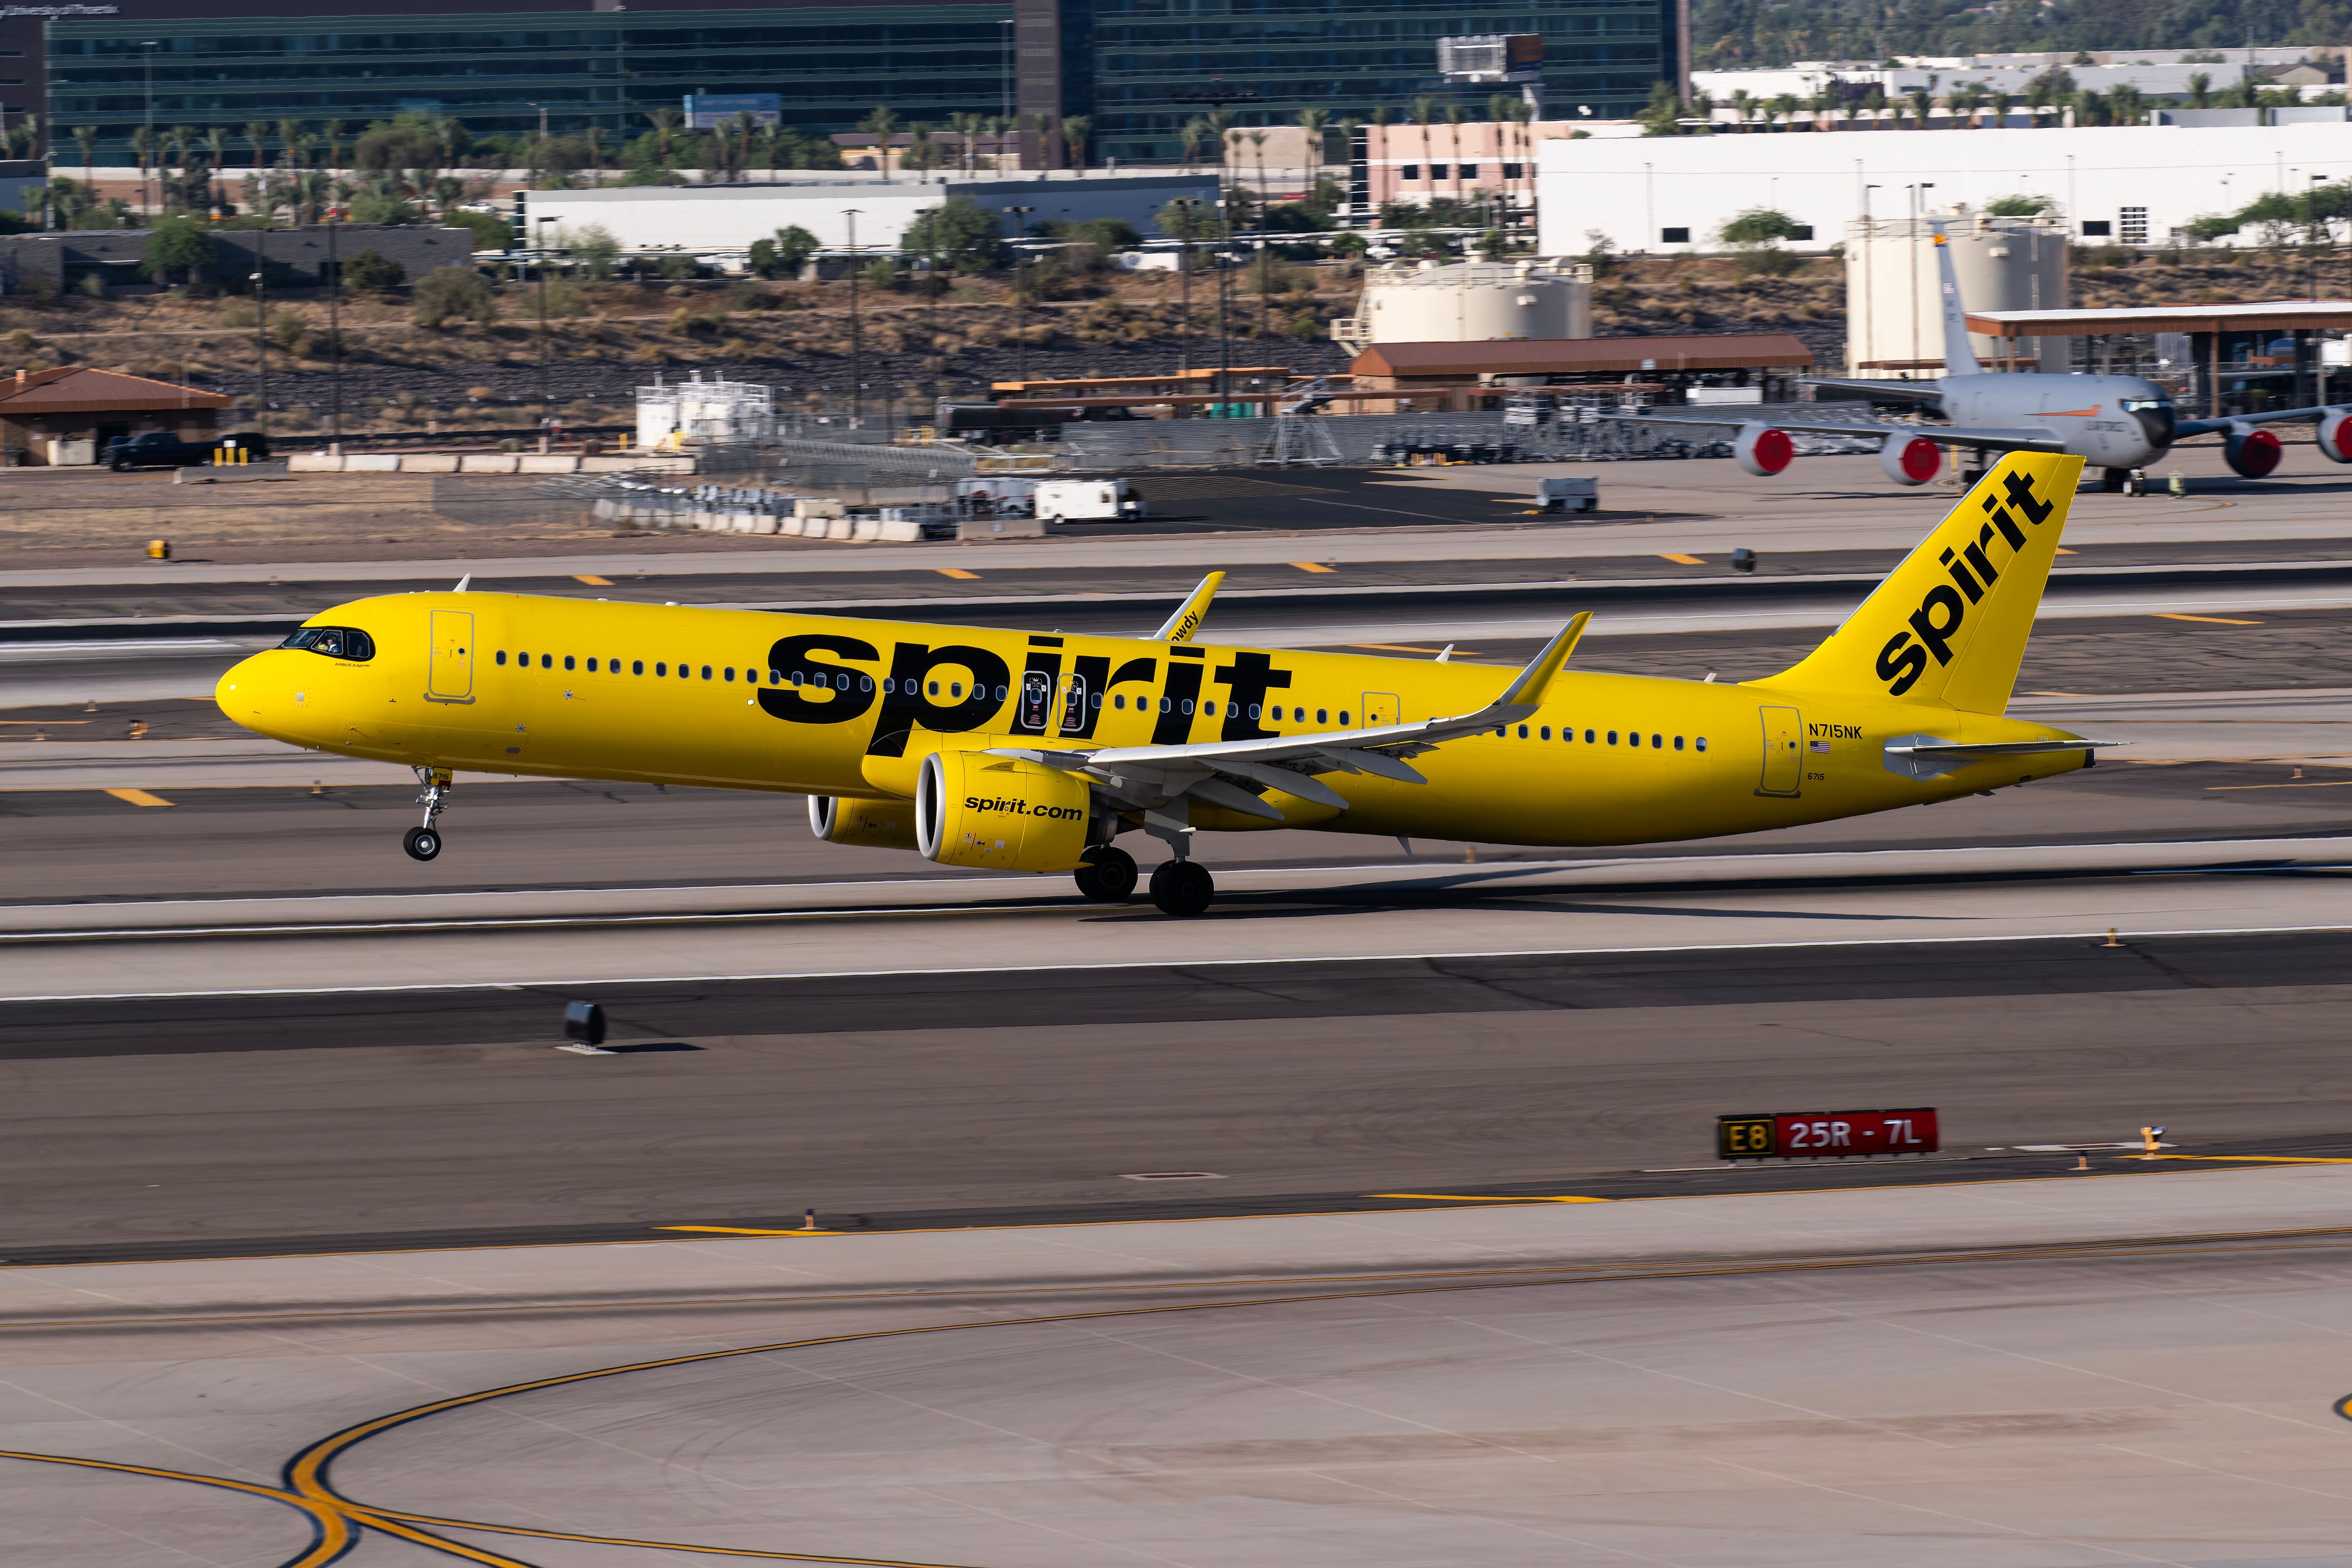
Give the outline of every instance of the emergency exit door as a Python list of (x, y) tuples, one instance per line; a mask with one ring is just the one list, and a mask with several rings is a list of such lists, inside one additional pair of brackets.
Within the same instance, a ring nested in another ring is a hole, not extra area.
[(1800, 794), (1805, 758), (1803, 731), (1801, 710), (1790, 707), (1766, 706), (1760, 709), (1763, 751), (1760, 784), (1757, 793), (1763, 795), (1795, 796)]
[(471, 612), (436, 610), (431, 613), (427, 700), (443, 702), (469, 703), (474, 700), (471, 686), (474, 617)]

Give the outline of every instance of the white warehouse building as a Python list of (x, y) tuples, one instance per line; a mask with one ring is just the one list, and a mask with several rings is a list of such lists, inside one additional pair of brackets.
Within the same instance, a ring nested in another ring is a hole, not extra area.
[(959, 195), (999, 214), (1008, 238), (1023, 228), (1033, 235), (1049, 221), (1074, 223), (1097, 218), (1124, 219), (1148, 237), (1156, 234), (1155, 218), (1170, 203), (1182, 196), (1215, 211), (1218, 175), (1212, 171), (1195, 174), (1111, 174), (1054, 178), (809, 179), (747, 184), (614, 187), (518, 193), (524, 245), (529, 246), (539, 220), (551, 218), (564, 231), (601, 226), (627, 251), (740, 252), (787, 226), (802, 226), (828, 249), (846, 248), (853, 241), (863, 251), (895, 250), (918, 214)]
[(2126, 244), (2164, 243), (2198, 216), (2238, 210), (2265, 193), (2305, 191), (2314, 180), (2352, 180), (2352, 123), (2254, 126), (2170, 126), (1748, 133), (1686, 137), (1547, 141), (1538, 149), (1539, 245), (1546, 256), (1587, 252), (1596, 230), (1622, 252), (1670, 253), (1720, 249), (1719, 226), (1739, 212), (1760, 206), (1785, 212), (1825, 247), (1865, 215), (1882, 220), (1961, 204), (1976, 210), (2004, 195), (2025, 194), (2050, 197), (2077, 238)]

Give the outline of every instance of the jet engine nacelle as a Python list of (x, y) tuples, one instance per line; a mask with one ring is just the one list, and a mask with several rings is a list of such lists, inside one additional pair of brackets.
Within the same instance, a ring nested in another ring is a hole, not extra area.
[(917, 847), (927, 858), (944, 864), (1037, 872), (1076, 869), (1086, 847), (1092, 797), (1086, 781), (1069, 773), (1026, 761), (964, 751), (939, 751), (924, 758), (918, 777), (914, 805)]
[(819, 840), (832, 844), (912, 850), (917, 847), (913, 802), (811, 795), (808, 799), (811, 829)]
[(1733, 446), (1733, 455), (1744, 470), (1758, 477), (1770, 477), (1784, 472), (1795, 457), (1793, 442), (1786, 432), (1762, 423), (1749, 422), (1741, 426)]
[(2224, 436), (2225, 458), (2231, 468), (2242, 478), (2256, 479), (2266, 477), (2277, 468), (2283, 456), (2283, 445), (2278, 436), (2267, 428), (2248, 425), (2233, 425)]
[(2335, 408), (2323, 416), (2316, 429), (2316, 445), (2322, 456), (2334, 462), (2341, 464), (2352, 463), (2352, 408)]
[(1942, 465), (1942, 452), (1935, 443), (1922, 437), (1907, 437), (1897, 434), (1887, 437), (1882, 444), (1879, 455), (1882, 468), (1889, 479), (1898, 484), (1914, 487), (1926, 484), (1936, 477)]

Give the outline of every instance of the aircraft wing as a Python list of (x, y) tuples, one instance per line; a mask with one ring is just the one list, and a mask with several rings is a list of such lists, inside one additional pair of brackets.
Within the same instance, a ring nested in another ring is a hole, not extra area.
[(1923, 438), (1938, 445), (1973, 447), (2001, 450), (2030, 450), (2057, 453), (2065, 450), (2064, 439), (2048, 428), (1993, 428), (1885, 422), (1790, 420), (1778, 418), (1654, 414), (1640, 416), (1605, 415), (1601, 417), (1727, 427), (1756, 424), (1784, 431), (1836, 436), (1897, 436), (1906, 438)]
[(1526, 719), (1538, 710), (1549, 684), (1573, 651), (1590, 619), (1590, 611), (1577, 614), (1494, 701), (1465, 714), (1412, 722), (1316, 733), (1189, 744), (1077, 748), (992, 748), (989, 754), (1013, 757), (1083, 774), (1114, 802), (1148, 810), (1186, 797), (1270, 820), (1284, 820), (1280, 812), (1244, 786), (1252, 784), (1343, 810), (1346, 798), (1313, 775), (1320, 773), (1367, 773), (1402, 783), (1424, 784), (1426, 778), (1402, 760), (1448, 742)]
[(1925, 402), (1940, 400), (1942, 394), (1939, 383), (1936, 381), (1911, 382), (1829, 378), (1807, 378), (1806, 384), (1866, 392), (1875, 395), (1910, 398)]
[(2320, 405), (2219, 417), (2179, 421), (2175, 425), (2175, 440), (2195, 435), (2225, 431), (2237, 425), (2254, 425), (2299, 419), (2318, 419), (2338, 411), (2341, 405)]

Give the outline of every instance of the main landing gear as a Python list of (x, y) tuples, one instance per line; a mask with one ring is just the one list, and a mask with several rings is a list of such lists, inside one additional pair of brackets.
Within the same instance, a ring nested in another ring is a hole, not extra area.
[(446, 799), (453, 786), (450, 770), (417, 768), (419, 782), (425, 786), (417, 802), (426, 807), (423, 826), (408, 830), (404, 838), (404, 849), (409, 857), (421, 862), (433, 860), (440, 853), (443, 840), (436, 826), (438, 817), (446, 807)]
[(2102, 471), (2102, 490), (2110, 493), (2120, 493), (2129, 496), (2144, 496), (2147, 493), (2145, 469), (2132, 468), (2105, 468)]
[(1076, 871), (1075, 879), (1080, 894), (1091, 900), (1106, 902), (1123, 902), (1131, 896), (1139, 879), (1138, 868), (1130, 856), (1113, 846), (1104, 845), (1087, 849), (1084, 856), (1086, 863)]
[(1206, 911), (1214, 895), (1214, 882), (1208, 869), (1191, 860), (1170, 860), (1156, 868), (1150, 881), (1150, 895), (1154, 904), (1165, 914), (1186, 919)]

